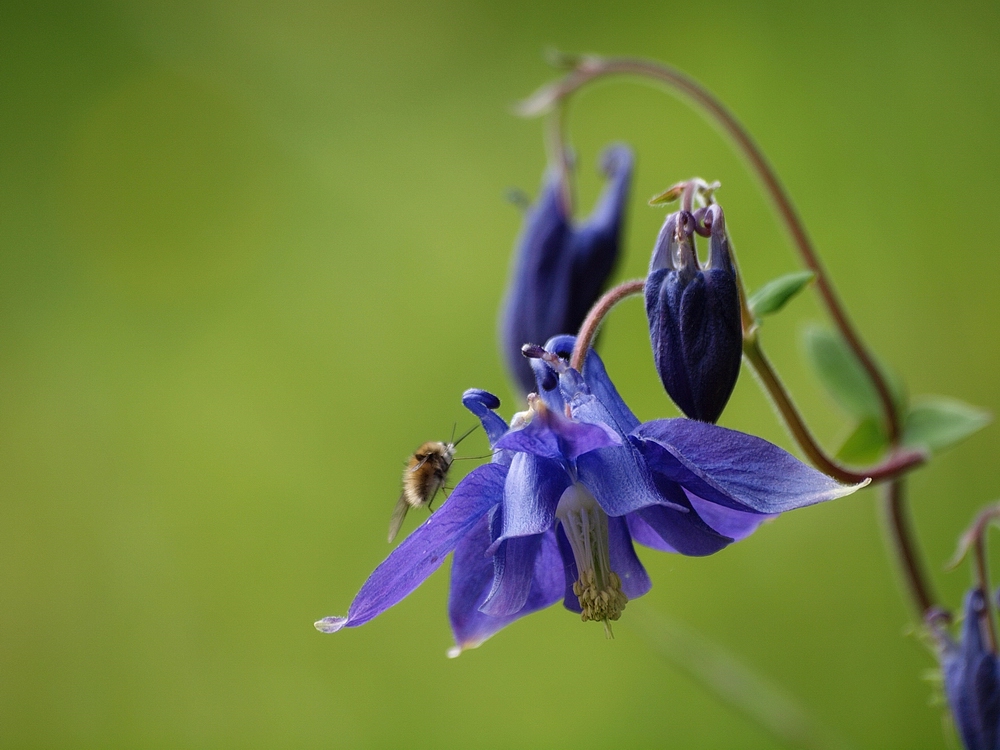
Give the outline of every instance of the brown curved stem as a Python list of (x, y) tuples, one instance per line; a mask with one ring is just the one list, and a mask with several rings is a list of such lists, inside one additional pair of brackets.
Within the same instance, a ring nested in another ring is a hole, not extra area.
[(624, 282), (605, 293), (592, 307), (580, 328), (576, 340), (570, 362), (570, 366), (580, 372), (586, 355), (602, 321), (616, 304), (629, 297), (642, 293), (645, 283), (645, 279), (636, 279)]
[(977, 578), (985, 600), (985, 609), (984, 613), (985, 625), (984, 629), (987, 635), (987, 640), (992, 653), (997, 653), (997, 641), (994, 623), (993, 609), (990, 596), (991, 592), (989, 581), (987, 556), (985, 540), (985, 535), (981, 535), (977, 538), (975, 552)]
[(565, 104), (561, 101), (549, 116), (547, 126), (547, 145), (549, 152), (549, 159), (557, 173), (563, 210), (566, 217), (572, 217), (574, 208), (574, 196), (571, 177), (571, 166), (563, 132), (564, 120), (563, 112)]
[(989, 526), (1000, 517), (1000, 503), (995, 503), (986, 507), (979, 512), (971, 525), (962, 536), (955, 556), (948, 567), (955, 567), (972, 548), (974, 560), (974, 575), (977, 587), (982, 591), (987, 602), (983, 616), (983, 629), (992, 652), (997, 653), (997, 639), (994, 624), (993, 606), (990, 599), (991, 585), (989, 577), (986, 537)]
[(927, 461), (927, 455), (922, 451), (902, 449), (895, 450), (882, 463), (860, 470), (845, 467), (828, 456), (811, 433), (771, 364), (761, 348), (756, 334), (752, 332), (744, 337), (743, 354), (768, 394), (794, 439), (813, 465), (839, 481), (854, 484), (870, 479), (874, 483), (895, 479)]
[(922, 557), (917, 550), (915, 538), (906, 509), (905, 498), (905, 480), (901, 477), (896, 477), (885, 486), (883, 507), (894, 551), (912, 601), (922, 619), (926, 620), (939, 611), (922, 562)]

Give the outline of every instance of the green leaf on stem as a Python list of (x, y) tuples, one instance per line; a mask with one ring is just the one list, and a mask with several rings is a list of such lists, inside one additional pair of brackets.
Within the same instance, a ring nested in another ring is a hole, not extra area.
[(835, 455), (837, 459), (849, 464), (860, 465), (868, 465), (876, 463), (888, 446), (888, 441), (886, 437), (880, 420), (874, 417), (868, 417), (860, 422)]
[(921, 398), (906, 414), (903, 426), (903, 444), (909, 447), (924, 447), (936, 453), (958, 443), (984, 427), (992, 420), (992, 415), (988, 412), (955, 399), (939, 396)]
[[(866, 371), (841, 336), (818, 325), (811, 325), (806, 329), (804, 338), (807, 357), (827, 390), (838, 404), (850, 415), (862, 421), (868, 418), (875, 418), (881, 423), (883, 412), (880, 398)], [(905, 412), (906, 396), (902, 381), (883, 366), (877, 365), (885, 378), (898, 412)]]
[(787, 274), (772, 280), (752, 294), (747, 302), (755, 318), (776, 313), (782, 309), (790, 300), (815, 279), (815, 274), (809, 270)]

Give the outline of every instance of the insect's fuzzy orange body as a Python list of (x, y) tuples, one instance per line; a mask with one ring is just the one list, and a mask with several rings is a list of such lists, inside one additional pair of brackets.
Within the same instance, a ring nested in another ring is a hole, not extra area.
[(444, 488), (455, 455), (455, 443), (445, 443), (438, 441), (428, 441), (421, 445), (409, 458), (402, 477), (403, 488), (391, 517), (388, 538), (390, 543), (395, 539), (409, 509), (426, 506), (430, 507), (437, 493)]
[(438, 491), (443, 488), (454, 458), (454, 444), (431, 441), (423, 444), (408, 460), (406, 469), (403, 473), (403, 494), (408, 505), (413, 508), (430, 505)]

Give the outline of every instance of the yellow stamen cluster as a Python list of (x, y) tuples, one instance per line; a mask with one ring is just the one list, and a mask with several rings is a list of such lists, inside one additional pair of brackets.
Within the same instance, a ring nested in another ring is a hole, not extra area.
[(606, 637), (613, 637), (609, 621), (618, 620), (628, 600), (622, 589), (620, 577), (611, 569), (609, 550), (608, 517), (585, 486), (577, 482), (565, 490), (559, 501), (556, 512), (572, 549), (579, 577), (573, 586), (573, 592), (577, 597), (582, 610), (581, 619), (585, 621), (600, 621), (604, 623)]
[(607, 579), (603, 586), (599, 583), (594, 570), (590, 569), (582, 572), (579, 579), (573, 584), (573, 592), (577, 596), (582, 609), (581, 618), (584, 622), (591, 620), (604, 622), (607, 637), (613, 637), (609, 621), (618, 620), (628, 601), (627, 596), (621, 591), (621, 582), (619, 576), (611, 570), (607, 575)]

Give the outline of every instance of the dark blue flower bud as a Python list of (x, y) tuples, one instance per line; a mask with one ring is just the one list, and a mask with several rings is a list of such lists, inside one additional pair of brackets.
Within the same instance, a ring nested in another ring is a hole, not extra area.
[(987, 602), (984, 592), (977, 588), (968, 592), (965, 601), (965, 614), (960, 642), (956, 644), (939, 623), (932, 620), (931, 625), (938, 640), (945, 691), (958, 732), (967, 750), (996, 750), (1000, 745), (1000, 661), (990, 647), (986, 629), (990, 627), (989, 619), (986, 615)]
[[(742, 332), (735, 269), (732, 262), (722, 209), (716, 204), (695, 213), (681, 211), (668, 215), (655, 245), (645, 286), (645, 300), (655, 364), (666, 392), (689, 418), (713, 423), (719, 418), (735, 386), (740, 370), (742, 351)], [(694, 238), (695, 233), (710, 234), (709, 260), (704, 268), (699, 267)]]
[(632, 151), (620, 145), (605, 150), (601, 167), (610, 180), (591, 215), (584, 223), (574, 226), (566, 210), (558, 176), (551, 172), (539, 200), (528, 212), (525, 226), (518, 243), (510, 282), (500, 319), (500, 338), (503, 358), (511, 375), (524, 394), (535, 391), (535, 380), (531, 367), (521, 354), (521, 346), (526, 343), (546, 341), (556, 334), (576, 334), (590, 308), (599, 297), (617, 261), (633, 165)]

